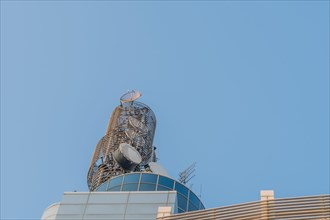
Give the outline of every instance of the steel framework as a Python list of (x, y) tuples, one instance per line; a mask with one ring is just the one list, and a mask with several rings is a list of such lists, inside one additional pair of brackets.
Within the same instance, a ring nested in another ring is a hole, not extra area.
[(151, 108), (144, 104), (133, 100), (134, 101), (123, 102), (113, 110), (105, 136), (101, 138), (96, 146), (87, 177), (87, 181), (90, 191), (94, 191), (98, 186), (112, 177), (126, 173), (130, 171), (124, 169), (119, 165), (114, 158), (114, 152), (118, 149), (120, 144), (126, 143), (133, 147), (138, 151), (142, 158), (142, 162), (135, 167), (134, 171), (136, 172), (145, 170), (149, 162), (156, 162), (156, 157), (153, 145), (153, 140), (156, 127), (156, 118)]

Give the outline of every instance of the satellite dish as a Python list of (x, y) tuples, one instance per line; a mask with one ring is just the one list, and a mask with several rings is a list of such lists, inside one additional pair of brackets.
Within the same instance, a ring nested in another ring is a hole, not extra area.
[(134, 170), (135, 167), (142, 162), (142, 158), (140, 154), (135, 148), (130, 145), (126, 143), (122, 143), (119, 147), (113, 154), (114, 158), (119, 165), (126, 170), (130, 171)]
[(150, 169), (152, 172), (153, 173), (169, 177), (168, 173), (167, 172), (164, 167), (163, 168), (160, 164), (153, 162), (151, 162), (147, 165), (149, 165)]
[(126, 128), (125, 133), (131, 140), (133, 140), (138, 136), (138, 132), (133, 129), (127, 129)]
[(142, 134), (133, 129), (127, 129), (126, 128), (125, 133), (135, 144), (139, 146), (143, 146), (145, 145), (145, 141), (144, 137), (141, 136)]
[(148, 131), (148, 129), (146, 125), (139, 120), (131, 116), (128, 119), (130, 124), (134, 127), (138, 129), (143, 133), (146, 134)]
[(128, 92), (121, 96), (120, 100), (122, 103), (131, 102), (139, 98), (139, 96), (140, 98), (142, 94), (138, 91), (131, 90), (133, 91), (128, 91)]

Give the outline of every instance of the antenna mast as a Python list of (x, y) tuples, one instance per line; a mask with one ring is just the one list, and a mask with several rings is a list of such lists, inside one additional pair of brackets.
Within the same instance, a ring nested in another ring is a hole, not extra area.
[(194, 171), (195, 173), (196, 162), (195, 162), (192, 164), (187, 168), (183, 171), (179, 173), (179, 182), (183, 183), (181, 184), (186, 184), (194, 177), (195, 177)]

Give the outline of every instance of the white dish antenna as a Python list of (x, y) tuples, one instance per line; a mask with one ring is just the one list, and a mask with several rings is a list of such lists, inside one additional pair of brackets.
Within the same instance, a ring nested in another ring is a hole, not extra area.
[(151, 162), (147, 165), (149, 165), (150, 169), (152, 172), (153, 173), (169, 177), (168, 173), (167, 172), (164, 167), (163, 168), (160, 164), (153, 162)]
[(130, 124), (135, 128), (136, 128), (140, 131), (142, 132), (140, 133), (146, 134), (148, 131), (148, 129), (146, 125), (144, 124), (139, 120), (131, 116), (128, 119)]
[(118, 164), (126, 170), (133, 170), (136, 166), (142, 162), (142, 158), (140, 154), (135, 148), (130, 145), (126, 143), (121, 143), (119, 147), (114, 153), (113, 155)]
[(140, 146), (144, 146), (146, 144), (145, 140), (143, 136), (140, 135), (142, 134), (132, 129), (127, 129), (126, 128), (125, 133), (128, 137), (129, 138), (137, 145)]
[(122, 103), (131, 102), (137, 99), (143, 95), (138, 91), (132, 90), (130, 91), (129, 91), (123, 95), (121, 96), (120, 100)]

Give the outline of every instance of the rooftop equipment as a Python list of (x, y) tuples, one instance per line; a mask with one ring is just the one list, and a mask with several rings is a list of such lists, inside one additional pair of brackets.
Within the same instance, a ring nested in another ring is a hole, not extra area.
[(139, 172), (144, 171), (150, 162), (156, 162), (156, 158), (153, 145), (153, 140), (156, 127), (156, 118), (151, 108), (144, 104), (136, 101), (142, 95), (140, 92), (132, 90), (121, 96), (120, 101), (120, 105), (116, 107), (112, 113), (105, 136), (101, 138), (101, 139), (96, 146), (88, 173), (87, 180), (88, 186), (91, 191), (93, 191), (104, 182), (115, 176), (131, 172)]

